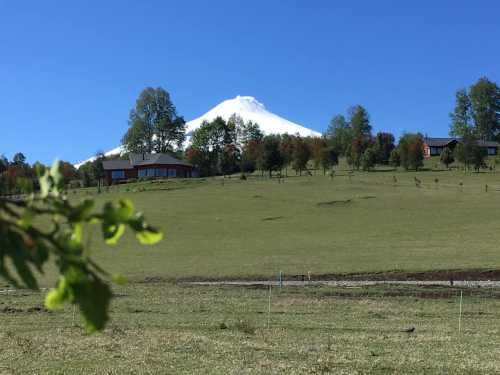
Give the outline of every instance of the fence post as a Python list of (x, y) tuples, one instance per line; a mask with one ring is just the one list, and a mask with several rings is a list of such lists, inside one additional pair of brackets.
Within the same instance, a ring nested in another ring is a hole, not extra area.
[(271, 300), (272, 286), (270, 282), (269, 287), (268, 305), (268, 314), (267, 329), (271, 328), (270, 327), (270, 323), (271, 305)]
[(460, 299), (459, 314), (459, 318), (458, 329), (459, 335), (461, 332), (461, 325), (462, 309), (463, 291), (461, 291), (460, 295)]

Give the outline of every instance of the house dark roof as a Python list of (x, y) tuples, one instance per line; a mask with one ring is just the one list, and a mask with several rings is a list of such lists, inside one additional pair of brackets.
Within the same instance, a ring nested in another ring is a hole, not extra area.
[[(451, 143), (454, 142), (459, 142), (462, 140), (459, 138), (425, 138), (424, 142), (430, 147), (445, 147)], [(493, 141), (488, 141), (478, 140), (476, 144), (482, 147), (500, 147), (500, 143)]]
[(132, 169), (136, 166), (158, 165), (180, 165), (187, 166), (191, 167), (191, 164), (184, 162), (173, 157), (167, 154), (129, 154), (129, 160), (113, 160), (103, 161), (103, 166), (104, 170), (128, 169)]
[(430, 147), (445, 147), (451, 143), (453, 142), (457, 142), (460, 140), (456, 138), (425, 138), (424, 142)]
[(133, 167), (129, 160), (105, 160), (107, 161), (103, 161), (103, 169), (106, 170), (113, 170), (120, 169), (118, 170), (127, 169), (133, 169)]
[(180, 165), (191, 166), (190, 164), (177, 159), (167, 154), (158, 153), (156, 154), (130, 154), (129, 157), (131, 162), (134, 166), (158, 164)]

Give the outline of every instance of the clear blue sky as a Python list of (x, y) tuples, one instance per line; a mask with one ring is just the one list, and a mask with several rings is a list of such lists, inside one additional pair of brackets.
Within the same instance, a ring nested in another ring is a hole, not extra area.
[(147, 86), (161, 86), (169, 91), (179, 112), (188, 120), (200, 115), (221, 101), (239, 94), (255, 96), (272, 111), (288, 119), (320, 131), (324, 130), (332, 116), (355, 104), (362, 104), (369, 111), (375, 131), (386, 130), (398, 135), (404, 131), (419, 131), (436, 136), (446, 136), (456, 90), (485, 75), (500, 82), (500, 4), (497, 0), (387, 1), (274, 0), (80, 1), (22, 1), (0, 0), (0, 152), (11, 158), (16, 151), (23, 151), (31, 163), (37, 160), (48, 163), (57, 157), (68, 161), (78, 161), (92, 155), (98, 150), (107, 150), (118, 145), (127, 125), (128, 114), (141, 90)]

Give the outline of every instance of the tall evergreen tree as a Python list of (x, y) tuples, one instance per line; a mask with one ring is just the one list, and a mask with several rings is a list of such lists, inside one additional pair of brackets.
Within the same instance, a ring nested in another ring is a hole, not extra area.
[(370, 137), (372, 128), (370, 122), (368, 113), (365, 108), (360, 105), (357, 105), (349, 109), (349, 124), (352, 130), (353, 138), (365, 138)]
[(379, 132), (376, 136), (374, 142), (374, 150), (376, 157), (376, 163), (384, 164), (388, 164), (392, 150), (395, 148), (394, 142), (395, 140), (394, 136), (390, 133)]
[(8, 159), (3, 155), (0, 155), (0, 174), (6, 171), (9, 165)]
[(456, 94), (456, 102), (454, 112), (450, 114), (451, 122), (450, 131), (450, 135), (453, 136), (463, 138), (466, 134), (470, 132), (473, 126), (471, 110), (472, 111), (470, 98), (468, 94), (466, 89), (459, 89)]
[(353, 139), (353, 134), (352, 129), (347, 121), (344, 116), (340, 115), (336, 115), (331, 121), (324, 135), (328, 142), (331, 147), (335, 150), (338, 155), (346, 155), (348, 149)]
[(19, 152), (15, 154), (12, 161), (12, 164), (16, 166), (22, 167), (26, 166), (26, 158), (24, 154), (20, 152)]

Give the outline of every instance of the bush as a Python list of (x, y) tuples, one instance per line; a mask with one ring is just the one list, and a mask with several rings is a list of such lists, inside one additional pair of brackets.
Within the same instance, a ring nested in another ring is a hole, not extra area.
[(453, 153), (451, 149), (447, 147), (442, 151), (440, 158), (441, 163), (445, 165), (448, 170), (450, 164), (451, 164), (455, 161)]
[(370, 147), (371, 148), (367, 148), (363, 154), (361, 162), (362, 169), (366, 171), (368, 171), (372, 169), (375, 165), (377, 157), (376, 153), (374, 149)]
[(389, 163), (394, 167), (399, 167), (401, 162), (399, 150), (397, 149), (393, 149), (390, 154), (390, 156)]

